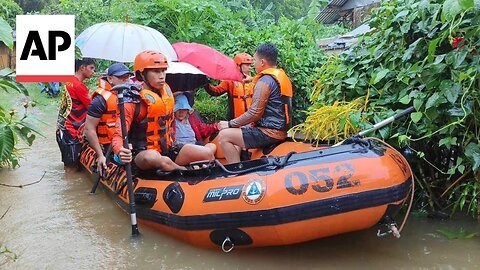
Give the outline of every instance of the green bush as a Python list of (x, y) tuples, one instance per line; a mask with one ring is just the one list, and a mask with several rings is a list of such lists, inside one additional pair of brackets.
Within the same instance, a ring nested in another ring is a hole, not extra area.
[(21, 7), (16, 3), (12, 0), (0, 0), (0, 17), (7, 21), (7, 23), (13, 27), (15, 27), (16, 23), (16, 15), (20, 15), (24, 13)]
[(227, 120), (227, 98), (223, 96), (219, 97), (213, 97), (208, 94), (205, 90), (199, 90), (196, 94), (194, 108), (196, 110), (206, 123), (214, 123), (223, 120)]
[[(480, 28), (479, 23), (480, 5), (475, 5), (473, 0), (458, 1), (428, 0), (387, 1), (374, 12), (369, 24), (376, 29), (372, 34), (368, 35), (351, 50), (325, 65), (319, 72), (319, 85), (312, 98), (315, 106), (330, 105), (337, 100), (345, 100), (350, 101), (362, 96), (368, 97), (369, 102), (363, 115), (371, 124), (391, 115), (397, 110), (412, 105), (417, 109), (410, 116), (409, 121), (399, 121), (380, 133), (381, 138), (393, 141), (397, 146), (404, 147), (406, 153), (416, 153), (411, 158), (415, 173), (424, 188), (428, 204), (435, 209), (447, 207), (452, 203), (461, 208), (466, 207), (470, 213), (476, 214), (477, 205), (480, 159), (480, 121), (479, 117), (480, 103), (479, 93), (480, 81), (480, 58), (478, 50), (480, 43)], [(450, 195), (451, 202), (446, 201), (446, 195)], [(453, 188), (460, 184), (463, 188)]]

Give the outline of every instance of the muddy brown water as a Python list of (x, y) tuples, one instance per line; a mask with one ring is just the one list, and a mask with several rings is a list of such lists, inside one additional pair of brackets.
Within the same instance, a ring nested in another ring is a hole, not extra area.
[[(15, 185), (31, 183), (45, 175), (41, 182), (22, 188), (12, 188), (0, 186), (0, 216), (7, 212), (0, 222), (0, 251), (6, 247), (13, 252), (9, 257), (0, 254), (0, 268), (5, 269), (277, 269), (467, 269), (480, 269), (480, 238), (449, 240), (438, 233), (438, 229), (464, 230), (480, 233), (480, 225), (468, 218), (457, 218), (447, 221), (413, 218), (409, 219), (400, 239), (377, 237), (374, 229), (340, 235), (297, 245), (250, 249), (236, 249), (228, 255), (219, 250), (206, 250), (197, 248), (140, 225), (141, 237), (135, 240), (130, 237), (129, 217), (100, 188), (95, 195), (89, 195), (93, 180), (85, 172), (65, 175), (60, 158), (60, 154), (54, 138), (54, 116), (42, 128), (47, 138), (39, 138), (31, 149), (27, 150), (19, 168), (15, 170), (0, 169), (0, 183)], [(12, 260), (13, 254), (18, 257)]]

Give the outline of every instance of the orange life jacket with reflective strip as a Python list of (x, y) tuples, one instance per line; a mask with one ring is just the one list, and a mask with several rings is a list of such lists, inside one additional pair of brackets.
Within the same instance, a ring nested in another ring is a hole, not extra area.
[[(260, 120), (255, 123), (255, 125), (263, 127), (281, 130), (288, 130), (291, 124), (292, 104), (293, 91), (293, 87), (291, 82), (286, 74), (283, 69), (275, 68), (269, 68), (262, 71), (255, 76), (252, 82), (254, 86), (262, 76), (266, 75), (270, 75), (276, 80), (280, 87), (280, 96), (279, 100), (273, 100), (271, 96), (265, 110), (264, 114)], [(283, 121), (278, 122), (278, 117), (277, 119), (272, 115), (284, 115)]]
[(234, 118), (238, 117), (247, 111), (250, 107), (252, 102), (253, 92), (253, 84), (251, 83), (245, 83), (233, 81), (233, 90), (231, 94), (232, 97)]
[(134, 148), (139, 150), (152, 149), (156, 150), (160, 153), (166, 155), (174, 142), (171, 125), (173, 120), (174, 97), (168, 85), (164, 84), (161, 95), (159, 95), (153, 91), (144, 89), (140, 91), (141, 99), (147, 106), (147, 114), (145, 118), (138, 123), (133, 125), (130, 134), (130, 140)]
[(100, 95), (102, 96), (106, 103), (106, 110), (101, 117), (99, 122), (97, 126), (97, 133), (98, 139), (100, 144), (110, 144), (112, 140), (115, 130), (115, 126), (117, 118), (118, 112), (117, 96), (116, 93), (101, 88), (97, 88), (92, 95), (92, 101), (95, 96)]
[(112, 87), (108, 81), (106, 80), (107, 76), (105, 75), (98, 77), (97, 84), (98, 84), (98, 88), (104, 89), (109, 91), (113, 88)]

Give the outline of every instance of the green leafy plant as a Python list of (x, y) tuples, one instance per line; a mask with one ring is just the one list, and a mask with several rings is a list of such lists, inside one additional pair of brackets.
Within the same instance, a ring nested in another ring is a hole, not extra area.
[(10, 261), (15, 261), (18, 259), (18, 255), (5, 246), (1, 245), (0, 246), (0, 266), (5, 265)]
[(227, 109), (227, 99), (223, 97), (213, 97), (209, 95), (206, 91), (202, 90), (196, 92), (196, 101), (194, 105), (194, 109), (202, 116), (203, 120), (207, 123), (214, 123), (226, 119)]
[[(379, 136), (405, 150), (424, 189), (431, 207), (435, 209), (450, 207), (449, 198), (458, 203), (462, 201), (456, 197), (465, 192), (452, 188), (458, 185), (462, 188), (474, 186), (480, 181), (479, 169), (480, 165), (480, 121), (479, 117), (480, 101), (479, 93), (480, 83), (480, 58), (478, 50), (480, 43), (480, 5), (474, 5), (474, 0), (456, 1), (432, 0), (401, 0), (384, 2), (374, 12), (368, 24), (376, 30), (368, 34), (354, 47), (337, 58), (329, 60), (318, 72), (318, 82), (311, 96), (311, 101), (316, 104), (312, 109), (331, 104), (338, 100), (350, 102), (361, 96), (369, 96), (369, 101), (362, 114), (369, 126), (412, 104), (416, 110), (407, 120), (397, 122), (379, 132)], [(463, 197), (471, 206), (467, 211), (473, 215), (477, 214), (478, 205), (472, 202), (472, 196)], [(448, 192), (453, 192), (452, 196), (446, 196)], [(467, 194), (475, 195), (468, 190)]]
[[(26, 116), (26, 110), (31, 104), (27, 102), (23, 104), (25, 111), (24, 116), (20, 119), (18, 119), (18, 113), (15, 109), (7, 110), (0, 106), (0, 168), (8, 165), (14, 167), (18, 166), (18, 160), (21, 155), (18, 148), (16, 148), (19, 138), (26, 142), (29, 146), (32, 144), (35, 138), (35, 131), (28, 123), (24, 121)], [(8, 93), (10, 91), (15, 91), (28, 96), (28, 91), (23, 85), (16, 82), (14, 78), (14, 72), (8, 68), (0, 70), (0, 92)], [(4, 42), (9, 45), (12, 45), (13, 41), (11, 34), (11, 28), (6, 21), (0, 18), (0, 41)]]
[(9, 25), (15, 26), (16, 19), (16, 15), (20, 15), (24, 13), (22, 9), (15, 1), (11, 0), (0, 0), (0, 18), (1, 18), (6, 21)]

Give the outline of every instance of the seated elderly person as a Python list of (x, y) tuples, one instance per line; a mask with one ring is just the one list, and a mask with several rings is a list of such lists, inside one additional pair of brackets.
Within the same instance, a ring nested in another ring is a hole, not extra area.
[(204, 144), (204, 139), (219, 130), (216, 124), (207, 124), (202, 122), (190, 105), (186, 96), (181, 94), (175, 96), (175, 100), (174, 113), (175, 119), (172, 124), (175, 136), (175, 140), (173, 148), (176, 151), (180, 151), (185, 144), (194, 144), (204, 146), (204, 151), (205, 159), (212, 160), (216, 151), (216, 145), (212, 143)]

